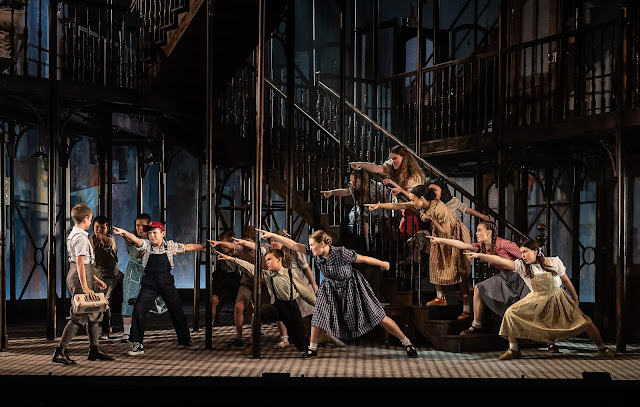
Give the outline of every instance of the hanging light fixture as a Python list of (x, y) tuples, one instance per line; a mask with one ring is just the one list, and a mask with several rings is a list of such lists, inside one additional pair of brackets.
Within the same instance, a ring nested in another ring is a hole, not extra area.
[(48, 156), (48, 155), (44, 150), (44, 148), (41, 144), (37, 149), (31, 156), (32, 158), (39, 159), (47, 158)]

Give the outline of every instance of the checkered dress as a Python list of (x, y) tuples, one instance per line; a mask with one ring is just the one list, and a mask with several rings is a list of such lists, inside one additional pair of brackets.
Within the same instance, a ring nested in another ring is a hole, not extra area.
[[(357, 255), (355, 251), (340, 247), (331, 246), (328, 258), (320, 256), (314, 256), (316, 266), (323, 275), (317, 294), (316, 304), (312, 319), (311, 325), (343, 340), (353, 339), (361, 336), (380, 324), (386, 315), (384, 310), (369, 284), (360, 272), (352, 268), (352, 263), (356, 261)], [(313, 255), (308, 249), (308, 255)]]

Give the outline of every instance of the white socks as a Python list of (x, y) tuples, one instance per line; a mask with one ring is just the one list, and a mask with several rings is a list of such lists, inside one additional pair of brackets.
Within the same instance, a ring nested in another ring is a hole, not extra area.
[(124, 332), (122, 333), (125, 335), (130, 335), (130, 333), (131, 325), (123, 325)]
[(467, 312), (470, 313), (470, 305), (463, 305), (463, 312)]
[(403, 346), (409, 346), (411, 345), (411, 341), (406, 336), (400, 340)]
[(318, 344), (316, 343), (310, 343), (308, 348), (313, 351), (317, 350)]
[(478, 321), (475, 321), (475, 319), (472, 323), (472, 327), (477, 328), (481, 328), (482, 326), (482, 322)]
[(519, 350), (518, 348), (518, 344), (517, 342), (515, 343), (510, 342), (509, 344), (509, 348), (514, 351), (518, 351)]
[(439, 298), (444, 299), (445, 298), (444, 293), (443, 291), (437, 291), (437, 298)]

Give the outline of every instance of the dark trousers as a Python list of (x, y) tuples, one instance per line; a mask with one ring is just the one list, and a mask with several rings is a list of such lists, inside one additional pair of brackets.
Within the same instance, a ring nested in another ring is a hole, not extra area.
[[(145, 273), (141, 282), (141, 289), (134, 307), (131, 330), (129, 341), (142, 343), (144, 334), (146, 318), (149, 311), (155, 307), (155, 301), (158, 296), (162, 296), (168, 309), (175, 331), (177, 335), (179, 344), (184, 345), (190, 342), (190, 333), (186, 317), (183, 310), (179, 295), (174, 283), (174, 278), (167, 266), (169, 262), (165, 255), (157, 254), (152, 254), (145, 269)], [(161, 256), (165, 256), (163, 260)]]
[(282, 321), (288, 332), (290, 342), (294, 344), (298, 350), (303, 351), (307, 350), (309, 343), (308, 339), (305, 334), (304, 323), (296, 301), (285, 301), (276, 299), (274, 304), (263, 305), (261, 311), (261, 322), (268, 322)]

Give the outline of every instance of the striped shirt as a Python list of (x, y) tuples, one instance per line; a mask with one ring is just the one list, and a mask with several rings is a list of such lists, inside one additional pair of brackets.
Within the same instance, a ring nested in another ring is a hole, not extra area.
[(184, 244), (175, 242), (170, 240), (169, 241), (163, 240), (160, 246), (156, 246), (152, 245), (148, 239), (142, 239), (143, 245), (137, 248), (138, 251), (143, 252), (142, 257), (142, 267), (145, 268), (147, 264), (150, 254), (167, 254), (172, 270), (174, 266), (173, 256), (179, 254), (183, 254), (185, 251)]

